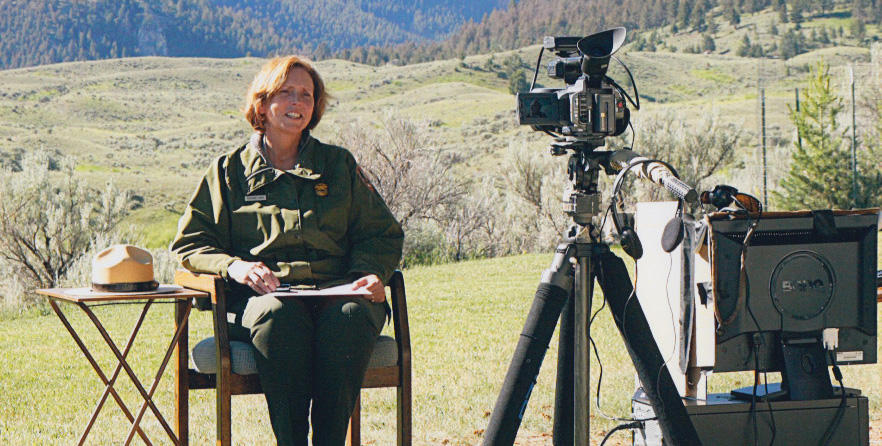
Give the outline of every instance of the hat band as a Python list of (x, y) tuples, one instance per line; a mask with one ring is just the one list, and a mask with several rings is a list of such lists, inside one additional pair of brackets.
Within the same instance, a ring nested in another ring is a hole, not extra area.
[(138, 292), (153, 291), (157, 289), (159, 285), (157, 281), (151, 281), (147, 282), (128, 283), (102, 284), (92, 283), (92, 290), (99, 292), (123, 292), (121, 293)]

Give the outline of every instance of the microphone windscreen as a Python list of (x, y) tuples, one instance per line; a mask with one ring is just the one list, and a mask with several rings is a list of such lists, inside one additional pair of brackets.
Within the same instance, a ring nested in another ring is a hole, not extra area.
[(661, 240), (661, 246), (665, 252), (670, 253), (681, 243), (684, 237), (684, 227), (682, 218), (678, 217), (673, 217), (665, 226)]

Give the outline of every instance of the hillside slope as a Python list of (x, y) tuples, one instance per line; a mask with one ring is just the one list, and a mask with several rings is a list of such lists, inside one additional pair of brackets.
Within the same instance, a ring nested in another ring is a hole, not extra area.
[[(251, 131), (239, 112), (247, 85), (265, 59), (251, 58), (222, 59), (149, 57), (59, 64), (0, 71), (0, 163), (10, 167), (23, 152), (43, 148), (61, 154), (77, 156), (80, 172), (96, 187), (111, 179), (143, 198), (144, 207), (133, 217), (140, 223), (162, 228), (166, 240), (193, 186), (211, 159), (245, 141)], [(538, 45), (516, 50), (402, 66), (388, 65), (377, 67), (340, 60), (324, 60), (317, 64), (335, 98), (316, 135), (327, 142), (339, 141), (350, 124), (379, 126), (384, 117), (392, 115), (429, 122), (428, 135), (459, 155), (461, 173), (478, 178), (493, 174), (513, 144), (525, 144), (543, 154), (549, 138), (517, 124), (509, 84), (510, 63), (531, 74), (539, 51)], [(867, 47), (838, 47), (813, 50), (789, 60), (739, 57), (733, 54), (685, 54), (668, 50), (638, 52), (633, 41), (618, 54), (634, 73), (642, 98), (643, 110), (634, 112), (632, 120), (637, 131), (662, 116), (676, 116), (689, 120), (715, 115), (725, 122), (741, 126), (745, 132), (739, 157), (749, 166), (756, 166), (759, 141), (759, 85), (765, 88), (769, 145), (787, 148), (793, 133), (788, 116), (795, 89), (803, 83), (808, 68), (822, 57), (833, 65), (839, 83), (847, 77), (847, 65), (871, 60)], [(681, 33), (667, 37), (672, 45), (687, 45), (693, 34)], [(626, 84), (625, 72), (613, 63), (609, 75)], [(538, 84), (549, 87), (563, 86), (540, 73)], [(783, 169), (787, 151), (771, 155)], [(756, 172), (746, 172), (741, 179), (755, 185)], [(734, 35), (741, 30), (721, 27), (719, 35)], [(624, 136), (630, 145), (631, 132)]]

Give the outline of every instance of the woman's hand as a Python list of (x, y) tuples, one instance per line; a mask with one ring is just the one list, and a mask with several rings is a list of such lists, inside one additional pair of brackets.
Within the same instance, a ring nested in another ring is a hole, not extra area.
[(253, 289), (261, 295), (273, 292), (280, 284), (279, 280), (267, 266), (261, 262), (249, 262), (241, 260), (235, 260), (228, 268), (227, 272), (230, 278)]
[(372, 302), (383, 302), (386, 300), (385, 287), (377, 275), (371, 274), (372, 275), (365, 276), (352, 283), (352, 290), (364, 289), (372, 294), (367, 298)]

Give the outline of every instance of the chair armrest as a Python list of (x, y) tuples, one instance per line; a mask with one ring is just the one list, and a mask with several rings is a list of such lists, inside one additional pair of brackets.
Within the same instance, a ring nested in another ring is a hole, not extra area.
[(177, 269), (175, 272), (174, 283), (183, 287), (208, 293), (211, 302), (215, 304), (217, 296), (223, 294), (224, 286), (224, 281), (222, 277), (218, 275), (205, 273), (197, 273), (182, 269)]
[(218, 362), (218, 371), (229, 374), (231, 369), (229, 338), (229, 332), (227, 324), (227, 313), (224, 280), (220, 275), (201, 273), (197, 273), (182, 269), (178, 269), (175, 273), (174, 283), (187, 288), (205, 292), (209, 294), (213, 316), (213, 323)]
[(411, 359), (411, 346), (408, 317), (405, 286), (402, 272), (397, 269), (393, 274), (389, 282), (391, 294), (390, 298), (392, 309), (392, 320), (395, 339), (398, 344), (399, 358), (399, 363), (403, 368), (410, 369)]

